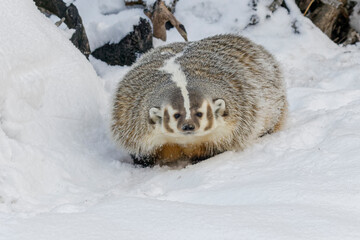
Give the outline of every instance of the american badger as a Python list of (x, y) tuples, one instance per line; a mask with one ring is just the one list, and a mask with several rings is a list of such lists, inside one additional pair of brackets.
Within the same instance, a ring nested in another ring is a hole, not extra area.
[(112, 116), (112, 130), (114, 138), (118, 144), (130, 153), (136, 164), (147, 166), (155, 164), (168, 165), (183, 163), (195, 163), (228, 150), (242, 150), (258, 138), (264, 135), (278, 130), (283, 126), (287, 111), (287, 104), (284, 81), (278, 63), (264, 48), (243, 37), (234, 35), (218, 35), (194, 42), (174, 43), (154, 49), (143, 56), (119, 83), (114, 101)]

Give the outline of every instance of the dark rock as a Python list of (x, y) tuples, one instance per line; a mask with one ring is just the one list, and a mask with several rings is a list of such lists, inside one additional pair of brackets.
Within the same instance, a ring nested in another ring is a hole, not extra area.
[(94, 57), (103, 61), (111, 65), (118, 65), (122, 66), (126, 65), (130, 66), (135, 62), (139, 54), (143, 54), (149, 50), (153, 47), (152, 38), (152, 29), (150, 23), (146, 19), (140, 18), (139, 24), (133, 27), (134, 30), (126, 35), (119, 43), (113, 44), (108, 43), (103, 46), (98, 48), (91, 53)]
[(74, 33), (70, 40), (87, 58), (90, 53), (90, 48), (86, 32), (83, 25), (82, 20), (76, 7), (72, 3), (67, 7), (65, 3), (61, 0), (34, 0), (35, 3), (41, 11), (47, 13), (49, 12), (57, 16), (61, 19), (63, 18), (66, 25), (71, 29), (75, 29)]
[(75, 29), (75, 32), (70, 39), (75, 46), (87, 57), (88, 57), (91, 52), (87, 36), (80, 16), (76, 7), (72, 4), (70, 4), (70, 6), (66, 9), (65, 16), (65, 22), (69, 28)]
[(60, 18), (62, 18), (65, 14), (66, 8), (67, 8), (65, 3), (63, 1), (59, 0), (34, 0), (34, 1), (37, 6), (38, 7), (46, 10), (56, 15)]
[(359, 41), (359, 34), (353, 29), (351, 27), (349, 23), (351, 14), (355, 5), (354, 1), (348, 0), (314, 0), (316, 1), (308, 0), (295, 0), (301, 11), (306, 14), (307, 17), (321, 30), (331, 39), (336, 43), (341, 44), (351, 44)]

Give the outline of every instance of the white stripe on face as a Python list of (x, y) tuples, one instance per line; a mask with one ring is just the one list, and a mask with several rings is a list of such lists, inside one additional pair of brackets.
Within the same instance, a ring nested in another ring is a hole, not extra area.
[(183, 53), (178, 53), (165, 62), (164, 66), (160, 69), (172, 75), (172, 81), (176, 83), (176, 86), (180, 88), (184, 101), (184, 107), (186, 114), (186, 119), (191, 119), (190, 104), (189, 93), (186, 87), (187, 86), (187, 82), (186, 77), (184, 73), (181, 68), (180, 64), (175, 62), (176, 58), (181, 57)]

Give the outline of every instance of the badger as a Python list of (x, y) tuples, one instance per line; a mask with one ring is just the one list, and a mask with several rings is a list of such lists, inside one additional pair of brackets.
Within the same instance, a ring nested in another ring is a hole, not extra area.
[(285, 85), (279, 65), (272, 55), (262, 47), (241, 36), (228, 34), (206, 38), (199, 41), (174, 43), (156, 48), (143, 55), (118, 85), (113, 104), (111, 131), (115, 140), (119, 145), (130, 153), (135, 164), (139, 164), (143, 166), (164, 165), (174, 166), (192, 164), (226, 151), (241, 151), (260, 137), (279, 130), (284, 126), (287, 113), (287, 105)]

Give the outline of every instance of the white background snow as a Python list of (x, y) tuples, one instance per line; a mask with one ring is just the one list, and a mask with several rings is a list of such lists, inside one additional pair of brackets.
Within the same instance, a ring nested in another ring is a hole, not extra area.
[[(116, 147), (109, 135), (109, 120), (111, 108), (111, 99), (117, 83), (130, 67), (111, 67), (93, 58), (89, 61), (69, 42), (69, 32), (58, 27), (38, 11), (31, 0), (4, 0), (0, 11), (2, 19), (0, 23), (0, 240), (57, 239), (77, 240), (82, 239), (187, 239), (360, 239), (360, 45), (341, 47), (332, 42), (306, 18), (301, 15), (293, 0), (286, 1), (291, 13), (281, 8), (273, 14), (266, 10), (271, 1), (261, 0), (255, 8), (249, 0), (182, 0), (178, 2), (175, 15), (185, 26), (191, 41), (220, 33), (239, 33), (266, 47), (281, 63), (287, 84), (290, 113), (287, 126), (283, 131), (265, 137), (243, 152), (227, 152), (197, 164), (178, 170), (157, 167), (144, 169), (130, 165), (128, 155)], [(120, 0), (78, 0), (74, 2), (82, 15), (92, 50), (107, 42), (116, 42), (126, 34), (143, 14), (141, 9), (126, 9)], [(168, 42), (183, 41), (175, 29), (168, 31)], [(260, 22), (254, 26), (248, 26), (249, 20), (256, 13)], [(156, 47), (166, 43), (154, 40)]]

